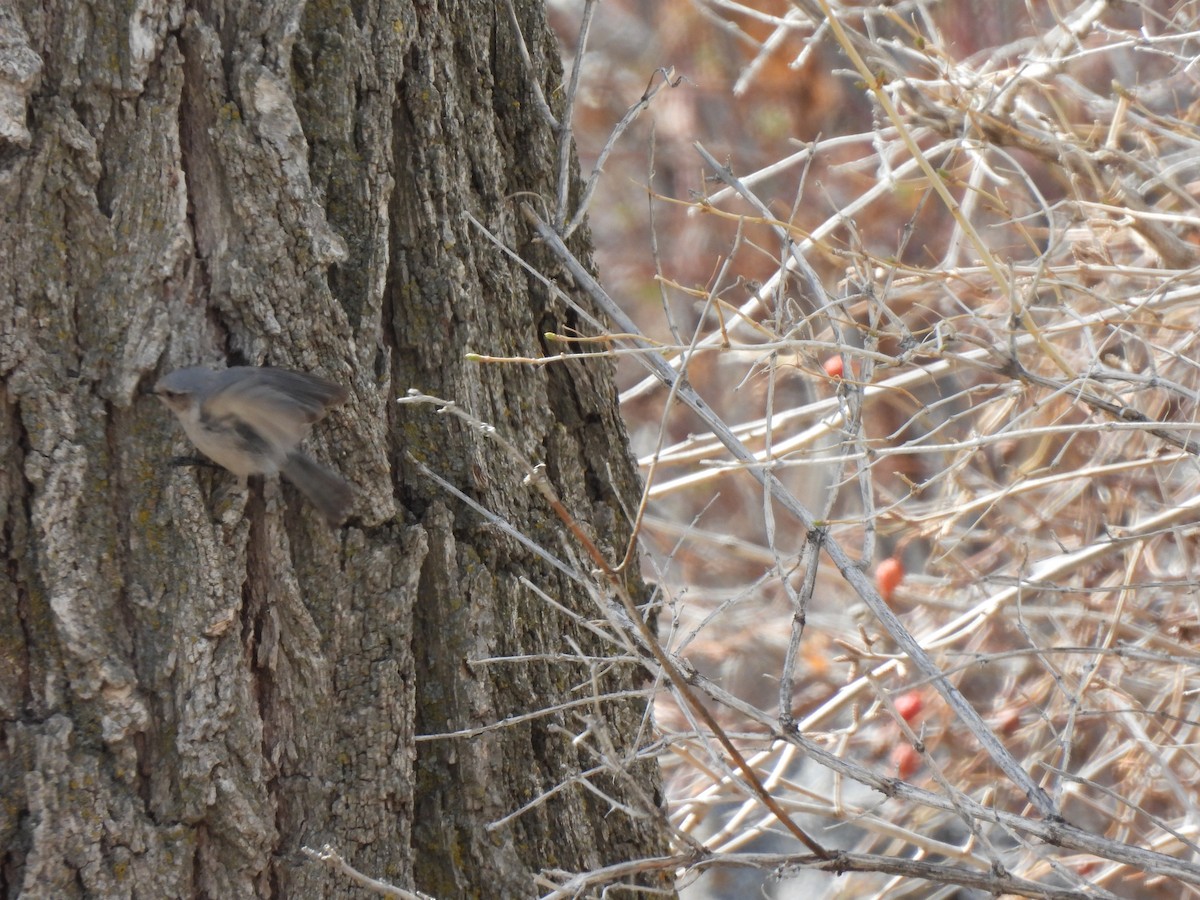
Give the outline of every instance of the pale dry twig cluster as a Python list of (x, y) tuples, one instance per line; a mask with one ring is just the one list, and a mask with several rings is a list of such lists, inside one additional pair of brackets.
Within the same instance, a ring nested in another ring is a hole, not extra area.
[[(870, 857), (829, 888), (853, 896), (972, 888), (1042, 896), (1183, 896), (1200, 886), (1196, 742), (1200, 735), (1196, 518), (1200, 506), (1197, 329), (1200, 324), (1200, 97), (1195, 4), (1093, 2), (1032, 12), (1012, 3), (1014, 39), (961, 54), (943, 31), (969, 4), (899, 2), (885, 9), (803, 0), (770, 12), (751, 4), (706, 0), (696, 5), (754, 51), (735, 86), (749, 102), (771, 59), (810, 67), (822, 45), (842, 81), (867, 99), (869, 128), (827, 133), (754, 170), (696, 140), (691, 195), (655, 195), (655, 210), (681, 205), (726, 242), (702, 284), (678, 277), (670, 232), (656, 232), (664, 314), (645, 303), (608, 344), (651, 369), (642, 376), (626, 361), (625, 402), (648, 486), (642, 533), (658, 571), (659, 639), (671, 653), (706, 679), (696, 681), (771, 793), (816, 841)], [(795, 844), (669, 682), (658, 709), (676, 829), (703, 849), (681, 843), (680, 872), (697, 892), (720, 897), (746, 869), (785, 896), (798, 871), (827, 865)], [(906, 574), (898, 586), (871, 578), (881, 564)]]

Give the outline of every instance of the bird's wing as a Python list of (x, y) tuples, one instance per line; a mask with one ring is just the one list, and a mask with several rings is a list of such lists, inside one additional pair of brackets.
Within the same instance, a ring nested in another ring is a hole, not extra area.
[(239, 367), (226, 371), (237, 375), (224, 374), (223, 382), (239, 386), (244, 390), (257, 392), (257, 396), (266, 403), (273, 394), (279, 395), (287, 401), (287, 408), (301, 410), (310, 424), (321, 419), (329, 408), (344, 403), (348, 395), (346, 389), (339, 385), (317, 376), (285, 369), (266, 367)]
[(214, 419), (233, 417), (255, 429), (276, 448), (292, 449), (308, 434), (312, 424), (323, 418), (329, 408), (345, 401), (347, 393), (344, 388), (319, 377), (283, 369), (241, 367), (220, 372), (220, 384), (202, 404), (202, 415)]

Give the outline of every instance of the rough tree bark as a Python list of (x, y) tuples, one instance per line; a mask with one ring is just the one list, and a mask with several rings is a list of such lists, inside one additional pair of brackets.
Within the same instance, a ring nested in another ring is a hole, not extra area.
[[(639, 684), (632, 666), (610, 665), (594, 685), (586, 668), (549, 660), (575, 643), (589, 654), (606, 650), (519, 582), (520, 577), (589, 618), (597, 613), (589, 593), (436, 487), (411, 464), (409, 453), (558, 555), (582, 559), (565, 530), (492, 444), (457, 421), (392, 401), (411, 386), (460, 402), (542, 462), (569, 510), (614, 556), (623, 550), (637, 484), (604, 365), (533, 369), (466, 362), (465, 351), (535, 356), (542, 332), (569, 330), (571, 315), (466, 221), (467, 212), (554, 276), (514, 213), (515, 196), (553, 196), (554, 137), (529, 100), (531, 76), (553, 97), (562, 75), (539, 1), (516, 2), (535, 70), (522, 66), (505, 5), (487, 0), (439, 3), (92, 3), (21, 0), (0, 14), (0, 401), (0, 539), (8, 571), (0, 586), (0, 884), (6, 897), (358, 897), (345, 877), (302, 856), (300, 847), (330, 844), (364, 873), (440, 896), (536, 896), (540, 870), (576, 871), (662, 851), (652, 817), (633, 816), (600, 799), (601, 792), (643, 814), (658, 801), (654, 766), (631, 764), (628, 780), (594, 775), (595, 793), (575, 784), (497, 828), (487, 826), (597, 763), (587, 723), (629, 753), (646, 710), (636, 701), (606, 702), (463, 738), (417, 741)], [(354, 481), (358, 499), (349, 525), (331, 532), (291, 487), (270, 481), (242, 491), (228, 472), (168, 466), (168, 456), (190, 450), (170, 415), (142, 391), (164, 370), (191, 363), (284, 365), (316, 372), (350, 386), (353, 398), (317, 429), (312, 452)], [(519, 653), (534, 661), (482, 662)]]

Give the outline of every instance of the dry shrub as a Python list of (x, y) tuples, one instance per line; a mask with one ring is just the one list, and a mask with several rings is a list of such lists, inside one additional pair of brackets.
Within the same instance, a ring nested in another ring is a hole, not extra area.
[[(691, 685), (753, 764), (764, 786), (818, 843), (856, 853), (831, 866), (798, 845), (760, 801), (675, 685), (665, 684), (657, 714), (687, 896), (791, 895), (817, 887), (826, 896), (966, 896), (973, 890), (1052, 896), (1192, 896), (1199, 884), (1197, 572), (1200, 273), (1200, 99), (1196, 3), (762, 2), (608, 2), (597, 17), (576, 120), (585, 167), (656, 67), (672, 64), (688, 80), (663, 92), (607, 159), (591, 214), (607, 285), (684, 383), (705, 399), (752, 455), (741, 460), (671, 388), (622, 356), (623, 404), (650, 498), (641, 533), (657, 586), (659, 639), (700, 675)], [(831, 562), (831, 541), (868, 573), (888, 559), (906, 573), (887, 602), (944, 678), (931, 678), (874, 612), (880, 600)], [(809, 530), (751, 475), (765, 472), (810, 511), (819, 527)], [(946, 703), (947, 683), (960, 691), (1002, 750), (984, 749), (979, 728)], [(1030, 778), (1018, 785), (997, 759), (1006, 752)], [(577, 7), (559, 4), (568, 50)], [(853, 873), (815, 883), (814, 868)]]

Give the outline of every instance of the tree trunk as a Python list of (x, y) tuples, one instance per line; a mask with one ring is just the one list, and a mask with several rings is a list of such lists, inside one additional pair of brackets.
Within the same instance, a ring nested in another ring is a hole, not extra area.
[[(467, 213), (553, 278), (514, 210), (518, 198), (554, 196), (555, 137), (531, 100), (531, 77), (553, 98), (562, 76), (540, 2), (516, 2), (534, 71), (523, 65), (505, 5), (491, 0), (437, 4), (113, 4), (19, 0), (16, 13), (0, 11), (0, 274), (0, 506), (8, 577), (1, 581), (0, 662), (0, 884), (6, 897), (359, 897), (348, 877), (310, 859), (300, 849), (328, 844), (366, 875), (440, 896), (530, 897), (546, 891), (539, 872), (574, 872), (659, 853), (656, 768), (647, 762), (579, 781), (645, 742), (644, 702), (581, 699), (638, 688), (636, 667), (572, 662), (612, 651), (545, 601), (544, 594), (586, 619), (598, 616), (595, 595), (439, 487), (412, 461), (419, 461), (574, 568), (592, 568), (565, 528), (494, 442), (451, 417), (393, 401), (411, 387), (457, 401), (541, 463), (568, 510), (615, 560), (624, 553), (637, 487), (607, 365), (525, 368), (468, 362), (465, 353), (540, 356), (543, 332), (570, 330), (572, 314), (470, 224)], [(168, 464), (190, 448), (173, 418), (143, 390), (165, 371), (189, 364), (273, 364), (315, 372), (349, 387), (352, 399), (317, 427), (309, 449), (353, 482), (358, 496), (350, 523), (332, 531), (289, 485)]]

